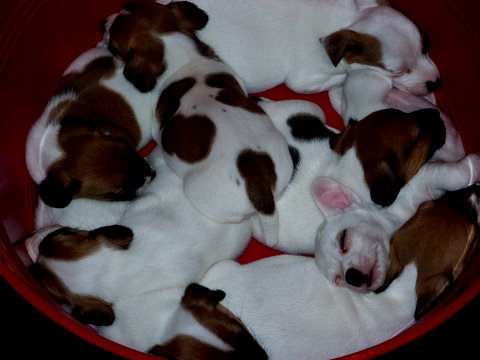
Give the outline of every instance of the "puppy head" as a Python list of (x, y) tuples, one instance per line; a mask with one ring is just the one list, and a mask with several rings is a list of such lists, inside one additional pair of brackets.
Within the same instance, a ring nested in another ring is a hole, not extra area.
[(74, 131), (66, 131), (64, 135), (59, 136), (59, 142), (63, 152), (63, 156), (51, 164), (47, 170), (45, 179), (39, 184), (38, 189), (40, 197), (45, 204), (52, 207), (62, 208), (67, 206), (73, 198), (86, 198), (119, 201), (133, 199), (142, 188), (152, 177), (154, 173), (150, 166), (125, 139), (112, 136), (95, 128), (88, 127), (78, 128)]
[(374, 67), (384, 72), (393, 79), (394, 86), (404, 91), (423, 96), (437, 89), (440, 84), (439, 72), (435, 64), (428, 56), (428, 49), (429, 45), (427, 37), (421, 33), (414, 23), (401, 13), (388, 6), (377, 6), (365, 9), (362, 16), (351, 26), (333, 33), (322, 40), (328, 55), (335, 66), (343, 59), (352, 68)]
[(110, 27), (106, 29), (109, 33), (108, 38), (108, 46), (112, 53), (123, 60), (125, 64), (124, 75), (139, 91), (146, 92), (151, 90), (156, 86), (157, 78), (165, 71), (164, 54), (164, 47), (160, 35), (179, 31), (193, 37), (195, 31), (204, 27), (208, 20), (208, 16), (196, 6), (188, 2), (179, 2), (162, 5), (152, 1), (134, 1), (126, 4), (122, 12), (117, 15), (114, 20), (109, 19)]
[(312, 194), (316, 203), (326, 218), (318, 231), (315, 243), (315, 260), (320, 271), (336, 286), (347, 287), (357, 291), (364, 292), (376, 289), (383, 284), (388, 264), (389, 241), (393, 226), (390, 222), (375, 205), (362, 203), (352, 191), (330, 178), (320, 177), (315, 180), (312, 185)]
[(50, 259), (68, 262), (78, 260), (97, 252), (100, 247), (104, 245), (124, 250), (128, 248), (133, 237), (132, 231), (128, 228), (118, 225), (113, 225), (87, 231), (66, 227), (50, 227), (41, 229), (25, 241), (33, 262), (30, 270), (37, 280), (41, 282), (49, 293), (60, 303), (69, 307), (74, 318), (83, 323), (95, 325), (111, 325), (115, 318), (111, 304), (100, 298), (86, 294), (74, 294), (62, 280), (61, 274), (54, 272), (49, 266)]
[(401, 272), (406, 265), (413, 263), (417, 268), (418, 274), (416, 286), (417, 304), (415, 315), (416, 320), (422, 317), (431, 307), (453, 284), (468, 263), (479, 250), (478, 228), (480, 201), (480, 185), (473, 185), (467, 188), (447, 193), (440, 199), (423, 203), (412, 217), (400, 228), (395, 232), (391, 239), (390, 263), (385, 282), (385, 286), (389, 285)]
[(193, 336), (180, 334), (172, 338), (165, 343), (153, 347), (148, 353), (171, 359), (179, 360), (196, 358), (200, 360), (215, 359), (241, 359), (264, 360), (269, 357), (253, 337), (240, 319), (219, 303), (226, 296), (222, 290), (211, 290), (199, 284), (191, 283), (186, 289), (181, 302), (182, 307), (191, 314), (198, 323), (222, 342), (224, 346), (214, 345)]
[(412, 178), (423, 164), (431, 158), (434, 152), (445, 143), (445, 127), (438, 110), (434, 109), (424, 109), (408, 113), (393, 109), (386, 109), (374, 112), (359, 122), (351, 122), (343, 132), (331, 139), (330, 145), (338, 154), (344, 154), (349, 148), (354, 147), (358, 158), (364, 170), (365, 180), (369, 187), (372, 201), (383, 206), (387, 206), (393, 203), (402, 187)]

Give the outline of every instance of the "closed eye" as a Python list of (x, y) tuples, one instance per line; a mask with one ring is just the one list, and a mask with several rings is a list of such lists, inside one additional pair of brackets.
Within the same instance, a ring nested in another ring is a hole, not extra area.
[(346, 251), (346, 241), (347, 231), (345, 228), (344, 230), (340, 232), (337, 236), (339, 247), (342, 253), (345, 253)]

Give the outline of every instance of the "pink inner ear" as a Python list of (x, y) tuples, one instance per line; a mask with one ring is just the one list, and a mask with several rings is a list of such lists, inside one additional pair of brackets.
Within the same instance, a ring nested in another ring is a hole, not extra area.
[(350, 207), (352, 203), (352, 199), (347, 196), (346, 194), (342, 193), (330, 192), (328, 192), (323, 194), (322, 193), (320, 201), (327, 207), (332, 208), (344, 209)]
[(312, 184), (312, 192), (315, 200), (320, 209), (326, 214), (332, 214), (350, 207), (354, 203), (358, 201), (354, 193), (334, 180), (327, 178), (319, 178)]

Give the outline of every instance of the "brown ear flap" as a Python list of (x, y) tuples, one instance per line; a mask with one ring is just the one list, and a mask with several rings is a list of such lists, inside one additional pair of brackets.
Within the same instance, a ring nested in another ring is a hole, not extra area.
[(347, 151), (349, 149), (353, 146), (354, 142), (354, 135), (357, 121), (352, 120), (344, 130), (338, 134), (334, 135), (330, 138), (330, 148), (340, 155), (344, 155)]
[(445, 292), (449, 286), (453, 284), (454, 279), (449, 277), (445, 274), (437, 274), (421, 281), (417, 281), (417, 285), (416, 289), (417, 295), (417, 304), (414, 316), (417, 321), (426, 314), (430, 309), (440, 298)]
[(62, 227), (48, 234), (42, 241), (39, 246), (39, 253), (45, 257), (66, 260), (76, 260), (88, 254), (98, 247), (91, 240), (89, 242), (88, 231), (67, 227)]
[(375, 66), (383, 67), (382, 58), (381, 43), (374, 37), (367, 34), (359, 33), (349, 29), (341, 29), (323, 38), (325, 49), (333, 64), (336, 67), (343, 57), (349, 63), (360, 63)]
[(426, 108), (428, 109), (423, 109), (412, 112), (411, 115), (418, 118), (423, 127), (427, 128), (429, 132), (430, 144), (428, 148), (428, 159), (433, 155), (435, 151), (442, 147), (445, 143), (446, 139), (446, 131), (444, 122), (441, 118), (439, 110), (431, 108)]
[(207, 24), (208, 20), (208, 15), (202, 10), (192, 3), (185, 1), (180, 1), (182, 2), (171, 3), (167, 5), (178, 20), (181, 28), (186, 32), (193, 33), (194, 31), (202, 29)]
[(215, 307), (226, 295), (224, 291), (220, 290), (212, 290), (199, 284), (195, 283), (191, 283), (186, 289), (183, 297), (181, 302), (183, 307), (190, 310), (193, 308), (200, 307), (211, 306)]
[(105, 301), (97, 297), (85, 295), (73, 295), (72, 301), (72, 316), (79, 321), (85, 324), (89, 324), (97, 326), (108, 326), (114, 323), (115, 317), (113, 308), (111, 303)]
[(127, 80), (131, 82), (140, 92), (145, 93), (154, 89), (157, 83), (157, 79), (165, 70), (163, 44), (149, 37), (142, 46), (130, 50), (125, 54), (124, 59), (125, 65), (123, 73)]
[(99, 298), (86, 295), (77, 295), (73, 293), (68, 289), (60, 278), (46, 267), (40, 264), (33, 264), (29, 269), (33, 276), (44, 285), (48, 292), (61, 304), (66, 304), (72, 308), (72, 316), (79, 321), (86, 324), (101, 326), (107, 326), (112, 324), (115, 318), (113, 309), (111, 304)]
[(111, 225), (98, 228), (90, 231), (89, 236), (94, 239), (99, 240), (103, 243), (109, 246), (123, 250), (128, 249), (133, 239), (133, 233), (131, 229), (127, 227), (120, 225)]
[(444, 145), (446, 137), (446, 132), (444, 124), (437, 109), (421, 109), (408, 114), (415, 119), (419, 125), (420, 129), (417, 137), (408, 150), (402, 160), (400, 171), (400, 173), (405, 183), (409, 181), (414, 176), (424, 163), (430, 159), (437, 149)]
[(46, 205), (56, 208), (65, 208), (72, 200), (74, 196), (80, 189), (80, 183), (76, 180), (72, 179), (64, 172), (60, 170), (52, 170), (47, 176), (38, 186), (39, 196)]

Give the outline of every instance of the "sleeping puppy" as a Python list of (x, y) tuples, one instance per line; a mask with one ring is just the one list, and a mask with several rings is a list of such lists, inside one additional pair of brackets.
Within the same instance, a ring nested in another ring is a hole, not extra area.
[[(315, 103), (299, 100), (271, 101), (264, 99), (258, 103), (271, 118), (275, 125), (287, 140), (295, 166), (292, 180), (276, 204), (279, 215), (279, 242), (275, 247), (288, 253), (313, 254), (317, 230), (325, 218), (312, 197), (312, 185), (317, 177), (322, 176), (331, 177), (354, 191), (363, 201), (374, 202), (383, 206), (390, 205), (395, 199), (399, 191), (443, 143), (445, 134), (443, 124), (435, 110), (423, 110), (407, 114), (396, 110), (394, 115), (384, 119), (381, 113), (377, 113), (357, 123), (351, 123), (341, 134), (324, 125), (324, 113)], [(265, 236), (256, 220), (254, 226), (254, 237), (262, 242)]]
[[(282, 192), (290, 180), (293, 167), (286, 141), (257, 103), (248, 97), (239, 78), (211, 49), (196, 38), (194, 32), (206, 26), (208, 18), (204, 12), (189, 2), (176, 2), (164, 6), (150, 1), (138, 1), (126, 4), (123, 11), (110, 21), (108, 41), (111, 51), (124, 61), (127, 78), (140, 89), (149, 89), (159, 82), (162, 90), (156, 109), (159, 129), (157, 140), (165, 152), (165, 159), (170, 168), (183, 179), (184, 190), (187, 197), (204, 215), (217, 222), (240, 222), (254, 213), (258, 213), (268, 238), (277, 239), (273, 232), (278, 226), (278, 217), (275, 207), (275, 200)], [(267, 240), (270, 245), (275, 243)]]
[[(188, 284), (200, 280), (207, 269), (217, 262), (238, 257), (246, 246), (251, 236), (251, 220), (230, 224), (216, 223), (203, 216), (184, 195), (181, 179), (169, 169), (164, 159), (162, 150), (157, 147), (147, 158), (158, 175), (152, 181), (141, 196), (132, 201), (117, 224), (89, 230), (61, 227), (45, 232), (39, 229), (38, 236), (33, 236), (26, 241), (26, 246), (35, 265), (33, 269), (37, 277), (60, 303), (67, 306), (75, 318), (82, 322), (98, 326), (101, 334), (120, 343), (142, 351), (147, 351), (158, 344), (162, 344), (175, 335), (171, 320), (180, 305), (180, 301)], [(157, 321), (154, 331), (121, 319), (132, 317), (141, 302), (149, 303), (150, 296), (155, 296)]]
[(281, 255), (263, 259), (244, 265), (231, 261), (220, 262), (212, 267), (201, 282), (207, 288), (224, 290), (227, 297), (220, 303), (239, 316), (266, 350), (270, 359), (331, 359), (358, 351), (385, 341), (407, 328), (424, 312), (446, 284), (452, 284), (463, 269), (469, 256), (478, 246), (478, 186), (447, 194), (439, 200), (426, 202), (392, 237), (391, 265), (389, 271), (391, 284), (384, 292), (361, 294), (337, 287), (319, 273), (314, 258), (290, 255)]
[(369, 202), (363, 201), (350, 189), (338, 182), (328, 178), (320, 177), (313, 182), (312, 194), (325, 219), (319, 228), (315, 243), (315, 255), (317, 266), (331, 283), (340, 287), (347, 287), (356, 291), (364, 292), (378, 289), (385, 281), (388, 266), (390, 238), (397, 229), (414, 214), (418, 206), (423, 202), (437, 198), (447, 191), (452, 191), (469, 186), (480, 181), (480, 155), (471, 154), (456, 162), (429, 162), (422, 166), (415, 176), (401, 189), (394, 203), (387, 207), (381, 208)]
[(283, 83), (298, 93), (311, 93), (324, 91), (340, 85), (349, 71), (361, 68), (374, 68), (393, 79), (395, 87), (417, 95), (424, 95), (435, 90), (440, 84), (438, 69), (428, 55), (428, 40), (408, 18), (382, 1), (368, 0), (308, 0), (294, 1), (284, 0), (240, 1), (190, 0), (208, 14), (208, 24), (198, 32), (199, 38), (214, 48), (221, 58), (230, 65), (245, 82), (249, 92), (259, 92)]
[(432, 93), (426, 97), (416, 96), (406, 92), (396, 89), (391, 78), (377, 71), (369, 69), (353, 70), (348, 74), (343, 85), (329, 92), (330, 101), (337, 112), (343, 117), (345, 124), (353, 120), (360, 120), (374, 112), (392, 108), (406, 112), (410, 112), (425, 109), (437, 109), (444, 123), (446, 130), (446, 137), (444, 147), (435, 153), (433, 160), (454, 161), (461, 159), (465, 154), (462, 142), (459, 134), (454, 123), (442, 112), (434, 105), (435, 99)]
[(66, 70), (53, 96), (40, 117), (33, 125), (29, 132), (26, 144), (26, 161), (28, 170), (33, 180), (37, 184), (40, 197), (48, 206), (61, 208), (66, 206), (75, 198), (86, 198), (106, 200), (131, 200), (151, 178), (153, 174), (149, 165), (136, 151), (150, 141), (155, 97), (150, 94), (142, 94), (126, 80), (122, 73), (123, 65), (111, 55), (105, 47), (97, 47), (88, 50), (74, 60)]

